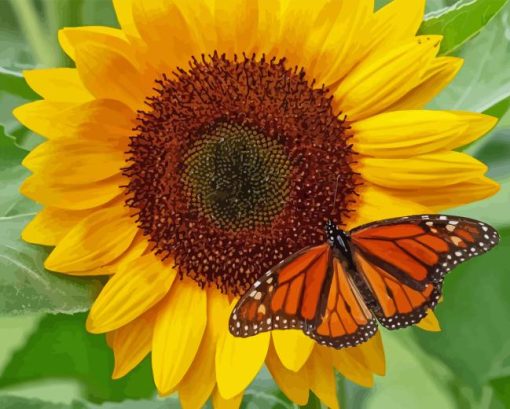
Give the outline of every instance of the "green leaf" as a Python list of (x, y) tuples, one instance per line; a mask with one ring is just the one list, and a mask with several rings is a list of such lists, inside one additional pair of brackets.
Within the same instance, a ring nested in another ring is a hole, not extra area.
[(42, 139), (21, 125), (12, 115), (12, 110), (16, 107), (39, 98), (37, 94), (32, 91), (21, 74), (16, 72), (7, 70), (0, 67), (0, 125), (4, 126), (6, 132), (14, 136), (21, 147), (27, 150), (31, 149), (41, 142)]
[(149, 359), (144, 360), (136, 369), (120, 380), (112, 380), (111, 376), (113, 368), (113, 352), (107, 347), (104, 335), (93, 335), (86, 332), (85, 327), (86, 314), (65, 315), (60, 314), (45, 316), (40, 322), (37, 328), (22, 347), (11, 358), (0, 377), (0, 387), (4, 387), (47, 379), (73, 379), (82, 384), (86, 399), (93, 402), (114, 401), (121, 401), (125, 399), (133, 399), (150, 398), (156, 393), (152, 377), (151, 364)]
[(487, 175), (497, 180), (501, 180), (510, 177), (510, 161), (507, 160), (510, 156), (510, 114), (508, 110), (510, 107), (510, 96), (485, 111), (483, 114), (492, 115), (500, 119), (497, 126), (488, 134), (482, 138), (472, 143), (463, 149), (464, 152), (480, 160), (484, 163), (488, 165), (489, 169)]
[(120, 403), (107, 403), (99, 405), (81, 401), (74, 401), (68, 404), (64, 403), (56, 403), (45, 401), (38, 399), (29, 399), (24, 397), (14, 396), (0, 396), (0, 407), (3, 409), (180, 409), (177, 399), (173, 398), (148, 400), (124, 401)]
[[(493, 388), (495, 394), (501, 403), (503, 403), (505, 408), (510, 407), (510, 375), (502, 377), (496, 378), (490, 381)], [(509, 356), (510, 358), (510, 353)]]
[(405, 408), (421, 409), (440, 408), (455, 408), (456, 397), (449, 386), (453, 378), (452, 374), (446, 366), (423, 352), (412, 338), (412, 329), (393, 331), (382, 330), (387, 368), (386, 376), (375, 379), (375, 385), (366, 399), (363, 409), (382, 409)]
[(475, 38), (468, 42), (454, 54), (464, 59), (464, 66), (453, 82), (435, 99), (429, 108), (438, 109), (461, 110), (480, 112), (490, 109), (510, 96), (510, 70), (508, 70), (508, 58), (510, 54), (510, 39), (507, 33), (510, 29), (510, 3), (507, 2), (500, 13), (496, 15)]
[(508, 111), (510, 107), (510, 96), (498, 102), (484, 111), (484, 115), (485, 114), (497, 117), (497, 118), (502, 119)]
[(337, 375), (337, 392), (341, 404), (340, 407), (349, 409), (350, 408), (362, 407), (363, 408), (365, 407), (365, 403), (368, 398), (372, 392), (372, 388), (364, 387), (352, 382), (340, 375)]
[(0, 183), (2, 187), (2, 194), (0, 197), (0, 216), (10, 216), (32, 212), (36, 211), (40, 207), (33, 202), (21, 196), (19, 192), (19, 187), (21, 183), (29, 174), (27, 170), (21, 166), (21, 162), (28, 152), (16, 146), (14, 139), (9, 137), (5, 134), (3, 126), (0, 125)]
[[(445, 363), (463, 383), (471, 387), (474, 392), (479, 394), (482, 387), (493, 377), (499, 374), (503, 364), (509, 365), (509, 351), (510, 327), (508, 317), (510, 309), (510, 299), (507, 292), (510, 287), (510, 263), (507, 262), (510, 249), (510, 228), (505, 228), (499, 231), (502, 237), (501, 243), (487, 254), (469, 261), (460, 266), (446, 278), (444, 289), (444, 301), (438, 306), (436, 311), (443, 329), (441, 333), (428, 333), (422, 330), (416, 333), (417, 338), (425, 350)], [(489, 208), (480, 211), (478, 218), (485, 220), (485, 216), (491, 212)]]
[(33, 100), (38, 98), (37, 94), (30, 88), (26, 82), (21, 74), (16, 72), (4, 69), (0, 67), (0, 90), (4, 93), (8, 93), (17, 96), (21, 99), (26, 100)]
[(83, 5), (81, 25), (102, 25), (115, 27), (119, 27), (113, 6), (112, 2), (108, 1), (85, 1)]
[(282, 392), (278, 390), (267, 368), (263, 367), (256, 378), (245, 392), (241, 407), (243, 409), (291, 409), (295, 407)]
[[(87, 403), (86, 408), (109, 409), (146, 408), (145, 404), (137, 407), (129, 404), (125, 399), (142, 399), (154, 396), (155, 388), (152, 378), (150, 359), (146, 359), (127, 376), (119, 380), (111, 380), (113, 365), (113, 353), (107, 346), (103, 335), (88, 334), (85, 329), (85, 314), (73, 315), (48, 315), (43, 317), (25, 341), (11, 357), (0, 376), (0, 389), (9, 390), (18, 385), (44, 383), (52, 379), (63, 379), (76, 381), (80, 385), (86, 399), (93, 402), (122, 401), (122, 406), (107, 404), (97, 406)], [(243, 399), (242, 408), (249, 409), (292, 409), (297, 407), (279, 391), (267, 369), (263, 368), (247, 390)], [(312, 395), (310, 408), (321, 409), (320, 402)], [(178, 406), (176, 395), (161, 402)], [(147, 408), (160, 408), (152, 403)], [(24, 326), (34, 325), (32, 321)]]
[(435, 34), (439, 34), (445, 36), (441, 44), (440, 54), (450, 54), (480, 32), (488, 23), (502, 8), (507, 2), (507, 0), (475, 0), (468, 3), (459, 2), (452, 6), (434, 13), (430, 13), (426, 18), (419, 31), (420, 35)]
[(47, 248), (26, 243), (21, 238), (21, 232), (26, 224), (33, 218), (39, 206), (19, 194), (19, 186), (28, 173), (20, 164), (27, 152), (17, 147), (13, 139), (6, 136), (0, 125), (0, 183), (2, 187), (0, 202), (0, 314), (16, 314), (32, 312), (65, 312), (72, 313), (88, 309), (93, 299), (99, 290), (101, 283), (98, 279), (76, 278), (50, 272), (44, 269), (43, 263), (49, 252)]
[(469, 151), (468, 152), (489, 166), (488, 176), (498, 180), (510, 177), (510, 163), (509, 159), (510, 155), (510, 129), (496, 129), (494, 132), (487, 136), (485, 141), (482, 138), (481, 142), (482, 142), (486, 142), (475, 146), (476, 148), (473, 152)]
[(0, 350), (0, 372), (10, 360), (11, 354), (22, 345), (23, 345), (26, 339), (34, 330), (38, 323), (40, 318), (39, 314), (31, 314), (33, 315), (13, 316), (0, 316), (0, 336), (2, 348)]
[[(454, 4), (457, 0), (427, 0), (426, 3), (426, 11), (429, 12), (438, 10)], [(377, 10), (384, 6), (392, 1), (393, 0), (376, 0), (375, 3), (375, 10)]]
[[(117, 403), (105, 403), (100, 405), (96, 405), (88, 403), (83, 409), (181, 409), (178, 399), (174, 396), (169, 398), (163, 399), (154, 398), (153, 400), (128, 400)], [(74, 406), (70, 409), (80, 409), (80, 407), (74, 407)]]
[(47, 271), (43, 266), (44, 261), (50, 252), (47, 248), (26, 243), (20, 237), (22, 229), (33, 218), (34, 214), (5, 217), (0, 217), (0, 314), (18, 314), (32, 312), (53, 312), (72, 313), (87, 310), (100, 289), (101, 283), (99, 279), (72, 277)]
[(14, 70), (19, 70), (20, 67), (30, 67), (34, 65), (34, 60), (30, 48), (19, 31), (18, 23), (9, 1), (5, 0), (0, 2), (0, 14), (2, 17), (0, 27), (0, 66)]
[(20, 397), (14, 396), (0, 396), (0, 407), (4, 409), (78, 409), (79, 406), (48, 402), (36, 399), (28, 399)]
[(500, 182), (501, 186), (500, 191), (493, 196), (487, 199), (449, 210), (448, 213), (454, 214), (460, 216), (468, 217), (476, 219), (483, 219), (484, 221), (497, 228), (510, 227), (509, 209), (510, 197), (510, 179), (507, 179)]

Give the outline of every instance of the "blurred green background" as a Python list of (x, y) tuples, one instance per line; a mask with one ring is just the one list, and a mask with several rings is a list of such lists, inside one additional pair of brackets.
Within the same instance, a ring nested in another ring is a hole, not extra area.
[[(0, 0), (0, 408), (40, 409), (97, 408), (158, 409), (178, 407), (176, 398), (156, 399), (148, 360), (121, 381), (111, 381), (112, 357), (102, 336), (87, 335), (84, 328), (85, 312), (100, 285), (98, 281), (67, 278), (50, 274), (43, 269), (42, 262), (49, 249), (29, 245), (19, 241), (19, 232), (37, 209), (36, 205), (21, 197), (16, 190), (27, 173), (20, 165), (21, 158), (41, 140), (16, 122), (11, 114), (12, 108), (37, 97), (25, 84), (20, 71), (36, 67), (68, 66), (70, 62), (59, 49), (56, 32), (60, 27), (87, 25), (117, 25), (110, 0)], [(501, 118), (497, 128), (482, 140), (464, 149), (490, 166), (489, 175), (501, 183), (502, 190), (491, 199), (447, 212), (482, 219), (498, 228), (502, 237), (500, 247), (458, 268), (446, 280), (444, 301), (436, 310), (443, 329), (441, 333), (429, 333), (416, 328), (383, 333), (387, 362), (387, 375), (376, 379), (374, 388), (366, 389), (338, 376), (338, 390), (343, 407), (349, 409), (439, 408), (496, 409), (510, 408), (510, 237), (510, 115), (507, 111), (510, 105), (510, 3), (505, 0), (428, 0), (426, 21), (421, 29), (422, 33), (443, 33), (445, 37), (441, 53), (463, 57), (466, 65), (451, 86), (431, 104), (431, 108), (488, 112)], [(244, 408), (295, 408), (276, 388), (264, 369), (245, 395)], [(320, 404), (313, 396), (307, 407), (320, 408)], [(378, 8), (388, 1), (376, 1)]]

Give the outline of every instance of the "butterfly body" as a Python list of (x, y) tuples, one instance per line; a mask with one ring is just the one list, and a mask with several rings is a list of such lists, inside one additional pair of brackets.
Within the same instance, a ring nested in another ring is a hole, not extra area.
[(377, 322), (390, 329), (405, 327), (419, 322), (429, 310), (435, 307), (441, 295), (442, 284), (445, 274), (459, 263), (487, 251), (498, 243), (499, 237), (494, 228), (476, 220), (446, 215), (418, 215), (379, 221), (361, 226), (348, 232), (340, 230), (331, 220), (325, 224), (325, 243), (306, 247), (287, 258), (264, 274), (239, 300), (230, 316), (229, 329), (234, 336), (246, 337), (274, 329), (299, 329), (320, 343), (335, 348), (354, 346), (369, 339), (377, 330)]
[(363, 295), (365, 302), (369, 307), (378, 308), (369, 290), (356, 268), (351, 250), (350, 237), (349, 233), (338, 228), (332, 220), (328, 220), (326, 223), (324, 228), (327, 241), (330, 246), (334, 257), (336, 257), (342, 264), (345, 271), (351, 278), (356, 286)]

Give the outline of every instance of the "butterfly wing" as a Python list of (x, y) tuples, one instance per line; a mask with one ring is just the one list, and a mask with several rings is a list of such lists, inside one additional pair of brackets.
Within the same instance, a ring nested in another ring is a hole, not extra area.
[(381, 324), (390, 329), (395, 329), (408, 326), (416, 323), (422, 320), (429, 309), (433, 309), (436, 305), (441, 295), (441, 283), (428, 283), (424, 285), (423, 289), (417, 290), (403, 283), (383, 268), (369, 261), (361, 253), (355, 253), (353, 257), (359, 273), (363, 276), (364, 282), (361, 286), (365, 288), (364, 294), (370, 305), (372, 310)]
[(334, 257), (332, 262), (333, 264), (333, 272), (325, 307), (316, 328), (308, 334), (320, 343), (326, 345), (339, 349), (344, 347), (353, 346), (366, 341), (376, 333), (377, 329), (377, 322), (370, 311), (365, 304), (362, 297), (353, 281), (351, 276), (347, 272), (344, 263), (339, 259)]
[(434, 308), (441, 295), (441, 286), (445, 274), (461, 262), (488, 251), (498, 243), (499, 237), (495, 229), (482, 222), (468, 218), (440, 215), (419, 215), (381, 221), (361, 226), (350, 232), (350, 244), (354, 262), (362, 279), (361, 290), (380, 322), (390, 330), (411, 325), (421, 320), (429, 308)]
[(240, 299), (234, 308), (230, 317), (229, 326), (230, 332), (236, 336), (245, 337), (269, 330), (295, 328), (310, 332), (314, 327), (321, 308), (321, 296), (331, 280), (331, 266), (332, 254), (330, 246), (326, 243), (322, 245), (304, 248), (283, 261), (263, 275)]

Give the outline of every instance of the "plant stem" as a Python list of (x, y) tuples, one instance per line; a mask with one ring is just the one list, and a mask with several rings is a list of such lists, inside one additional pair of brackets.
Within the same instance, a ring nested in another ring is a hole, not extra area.
[(55, 53), (50, 49), (52, 48), (49, 42), (48, 34), (41, 23), (41, 19), (38, 15), (37, 11), (32, 0), (11, 0), (11, 6), (17, 18), (20, 28), (31, 47), (35, 56), (37, 65), (49, 67), (56, 65)]

